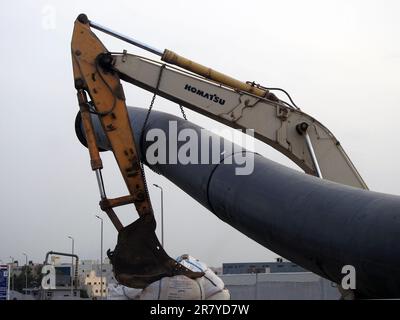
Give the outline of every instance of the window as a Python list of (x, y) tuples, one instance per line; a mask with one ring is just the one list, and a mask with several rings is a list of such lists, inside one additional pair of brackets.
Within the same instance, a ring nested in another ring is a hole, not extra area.
[(88, 282), (88, 285), (91, 285), (91, 282)]

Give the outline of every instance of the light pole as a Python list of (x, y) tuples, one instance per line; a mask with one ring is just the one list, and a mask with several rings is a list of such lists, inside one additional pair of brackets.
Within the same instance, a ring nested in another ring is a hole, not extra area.
[(27, 273), (28, 267), (28, 255), (25, 253), (22, 254), (25, 255), (26, 262), (25, 265), (25, 290), (26, 288), (25, 293), (26, 294), (28, 287)]
[(163, 188), (156, 184), (152, 184), (156, 187), (160, 189), (161, 193), (161, 243), (164, 248), (164, 227), (163, 210)]
[(10, 281), (11, 273), (11, 264), (8, 264), (8, 270), (7, 285), (7, 296), (6, 300), (10, 300), (10, 289), (11, 291), (10, 287), (11, 279)]
[(11, 277), (12, 275), (11, 282), (12, 280), (11, 285), (13, 292), (14, 290), (14, 276), (13, 278), (12, 274), (14, 263), (14, 257), (10, 256), (11, 261), (10, 276)]
[(103, 219), (97, 215), (95, 215), (97, 218), (101, 220), (101, 253), (100, 268), (101, 268), (100, 272), (101, 290), (101, 299), (103, 299)]
[[(74, 271), (73, 264), (73, 257), (71, 257), (71, 297), (73, 297), (73, 275)], [(72, 256), (74, 253), (74, 238), (72, 236), (68, 236), (68, 238), (72, 240)]]

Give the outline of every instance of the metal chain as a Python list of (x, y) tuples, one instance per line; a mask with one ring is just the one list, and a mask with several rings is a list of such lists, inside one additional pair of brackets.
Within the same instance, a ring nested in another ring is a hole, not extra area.
[[(144, 140), (144, 131), (153, 108), (156, 97), (159, 90), (159, 86), (161, 81), (163, 71), (167, 65), (163, 64), (160, 69), (159, 76), (157, 82), (156, 89), (154, 93), (148, 109), (144, 123), (142, 127), (141, 133), (142, 143)], [(151, 198), (149, 197), (148, 186), (147, 181), (145, 175), (143, 163), (140, 160), (140, 168), (144, 183), (145, 191), (148, 197)], [(182, 105), (179, 105), (183, 117), (187, 122), (187, 117), (184, 110)], [(161, 174), (155, 170), (151, 168), (150, 168), (154, 173)]]
[(143, 125), (142, 128), (141, 135), (142, 133), (142, 140), (145, 127), (146, 126), (151, 112), (156, 98), (159, 91), (159, 87), (161, 80), (163, 72), (166, 66), (167, 65), (163, 64), (160, 69), (159, 75), (158, 78), (157, 83), (152, 99)]
[[(158, 93), (163, 71), (167, 65), (163, 64), (160, 69), (156, 87), (150, 104), (147, 112), (145, 120), (142, 127), (141, 134), (141, 141), (143, 144), (144, 138), (144, 132), (154, 104), (156, 98)], [(150, 199), (148, 188), (148, 186), (145, 174), (144, 167), (142, 161), (139, 161), (141, 173), (143, 178), (144, 186), (147, 197)], [(156, 171), (150, 168), (152, 171), (157, 173)]]

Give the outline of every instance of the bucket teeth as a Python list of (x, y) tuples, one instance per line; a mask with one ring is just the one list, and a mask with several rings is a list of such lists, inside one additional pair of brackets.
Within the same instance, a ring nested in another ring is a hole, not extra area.
[(131, 224), (125, 227), (119, 232), (117, 244), (114, 251), (107, 250), (107, 254), (113, 266), (115, 277), (118, 282), (126, 286), (134, 288), (144, 288), (150, 284), (164, 277), (171, 277), (177, 275), (183, 275), (193, 279), (203, 276), (204, 272), (194, 272), (177, 262), (169, 256), (162, 247), (155, 233), (155, 219), (151, 216), (142, 216)]

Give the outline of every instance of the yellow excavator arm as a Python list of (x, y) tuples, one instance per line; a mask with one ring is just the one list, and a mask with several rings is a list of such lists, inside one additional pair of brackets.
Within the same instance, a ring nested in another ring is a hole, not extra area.
[[(101, 66), (108, 66), (112, 59), (107, 50), (101, 42), (90, 29), (89, 21), (85, 15), (80, 15), (75, 22), (71, 46), (75, 87), (76, 88), (82, 121), (88, 146), (92, 168), (96, 173), (101, 198), (100, 207), (106, 212), (119, 233), (117, 246), (113, 252), (109, 252), (109, 256), (114, 268), (115, 277), (120, 283), (130, 287), (143, 288), (149, 284), (164, 277), (182, 274), (192, 278), (200, 277), (204, 273), (192, 272), (168, 256), (162, 247), (155, 234), (156, 224), (146, 184), (143, 168), (140, 160), (126, 108), (124, 93), (117, 72), (106, 70)], [(107, 199), (101, 172), (103, 167), (93, 129), (91, 114), (98, 116), (107, 137), (128, 190), (130, 194), (114, 199)], [(128, 226), (124, 227), (112, 208), (134, 203), (140, 218)]]

